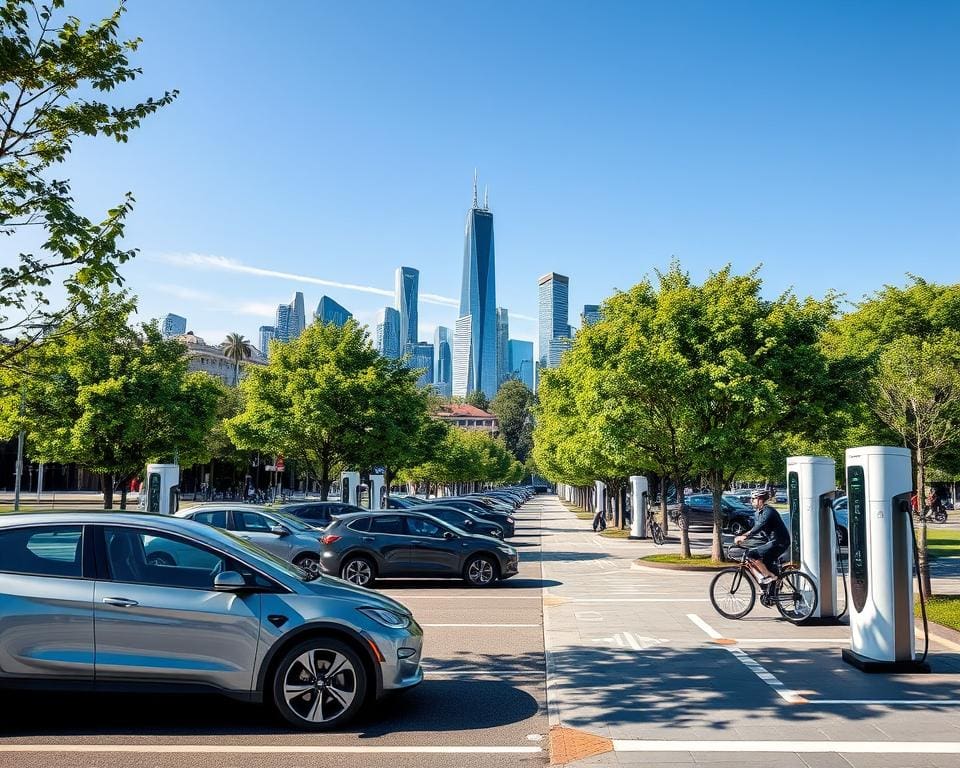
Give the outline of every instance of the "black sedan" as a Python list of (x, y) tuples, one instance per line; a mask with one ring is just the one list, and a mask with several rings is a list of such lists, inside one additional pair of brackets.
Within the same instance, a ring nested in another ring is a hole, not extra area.
[(370, 587), (377, 578), (429, 577), (462, 578), (471, 586), (486, 586), (518, 574), (518, 551), (495, 538), (467, 533), (427, 514), (400, 510), (355, 513), (336, 518), (326, 529), (322, 538), (321, 568), (325, 573), (339, 577), (359, 586)]
[(312, 525), (322, 527), (328, 525), (334, 516), (364, 511), (361, 507), (337, 501), (317, 501), (313, 502), (301, 502), (285, 504), (277, 508), (282, 512), (293, 515), (308, 522)]
[(505, 537), (505, 529), (495, 522), (486, 520), (480, 517), (452, 506), (429, 504), (418, 507), (416, 511), (428, 514), (469, 533), (490, 536), (501, 539)]
[[(739, 535), (751, 529), (755, 522), (754, 509), (728, 496), (723, 496), (721, 500), (722, 530), (735, 535)], [(713, 527), (713, 494), (694, 494), (685, 498), (685, 503), (688, 525), (692, 527)], [(668, 508), (671, 518), (676, 519), (679, 512), (679, 505), (670, 505)]]

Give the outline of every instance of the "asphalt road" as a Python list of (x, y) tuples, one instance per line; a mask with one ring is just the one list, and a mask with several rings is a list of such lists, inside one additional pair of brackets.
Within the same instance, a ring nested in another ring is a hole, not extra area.
[(522, 555), (519, 575), (498, 586), (482, 590), (469, 589), (457, 581), (382, 582), (379, 588), (409, 606), (425, 630), (425, 681), (415, 689), (386, 699), (355, 721), (348, 732), (318, 735), (288, 731), (266, 708), (213, 696), (160, 696), (61, 694), (6, 694), (0, 729), (0, 750), (22, 745), (28, 752), (0, 751), (0, 761), (2, 768), (46, 767), (99, 768), (136, 765), (140, 768), (255, 768), (395, 766), (495, 766), (546, 765), (548, 758), (542, 607), (540, 504), (534, 500), (520, 511), (516, 543)]

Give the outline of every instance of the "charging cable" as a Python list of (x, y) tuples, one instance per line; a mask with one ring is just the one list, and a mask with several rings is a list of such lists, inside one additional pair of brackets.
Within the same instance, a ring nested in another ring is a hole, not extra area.
[(929, 644), (929, 638), (928, 621), (926, 611), (926, 598), (923, 588), (923, 582), (920, 571), (918, 546), (913, 517), (908, 506), (907, 513), (911, 528), (914, 560), (914, 568), (918, 583), (922, 621), (924, 632), (924, 648), (920, 661), (925, 662), (927, 657)]

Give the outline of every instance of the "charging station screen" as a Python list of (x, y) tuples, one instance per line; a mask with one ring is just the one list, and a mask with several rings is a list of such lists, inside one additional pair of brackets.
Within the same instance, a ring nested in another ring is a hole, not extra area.
[(862, 611), (866, 603), (868, 588), (866, 518), (865, 480), (863, 468), (859, 466), (850, 466), (847, 471), (849, 540), (849, 552), (852, 598), (857, 611)]
[(801, 559), (801, 537), (800, 514), (799, 485), (799, 480), (798, 473), (791, 471), (788, 475), (788, 493), (791, 539), (791, 562), (795, 563), (799, 563)]

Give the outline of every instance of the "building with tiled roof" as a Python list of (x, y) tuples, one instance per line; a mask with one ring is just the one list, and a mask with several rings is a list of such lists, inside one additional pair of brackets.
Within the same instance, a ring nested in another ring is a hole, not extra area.
[(437, 413), (436, 417), (450, 425), (469, 430), (482, 430), (495, 437), (499, 435), (499, 421), (495, 415), (489, 412), (468, 404), (452, 404), (444, 404)]

